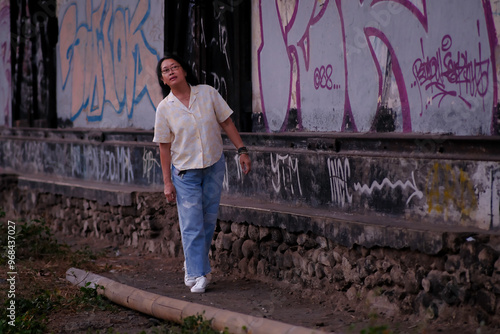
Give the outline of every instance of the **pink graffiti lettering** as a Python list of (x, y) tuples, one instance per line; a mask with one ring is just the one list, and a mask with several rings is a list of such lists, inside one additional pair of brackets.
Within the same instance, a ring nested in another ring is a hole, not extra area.
[[(11, 61), (10, 48), (11, 46), (9, 38), (10, 38), (9, 34), (5, 34), (0, 39), (0, 92), (0, 126), (4, 125), (9, 126), (11, 121), (11, 114), (12, 110), (11, 103), (11, 92), (12, 88), (11, 73)], [(0, 29), (3, 31), (9, 31), (10, 27), (10, 9), (7, 2), (0, 7)]]
[(415, 82), (412, 86), (418, 85), (419, 89), (430, 90), (432, 94), (431, 100), (439, 99), (438, 108), (445, 97), (457, 97), (471, 109), (471, 103), (466, 99), (469, 97), (485, 96), (488, 89), (490, 60), (481, 60), (481, 46), (479, 42), (479, 59), (468, 59), (467, 51), (463, 52), (457, 51), (456, 54), (452, 53), (451, 48), (453, 43), (451, 36), (445, 35), (442, 40), (441, 44), (441, 48), (437, 50), (435, 56), (430, 57), (425, 55), (423, 48), (423, 43), (421, 39), (422, 51), (422, 57), (415, 60), (412, 70), (415, 78)]
[(322, 66), (320, 68), (316, 68), (314, 72), (314, 86), (317, 91), (320, 88), (325, 88), (331, 91), (334, 87), (333, 83), (331, 78), (333, 70), (332, 65), (327, 65), (326, 67)]

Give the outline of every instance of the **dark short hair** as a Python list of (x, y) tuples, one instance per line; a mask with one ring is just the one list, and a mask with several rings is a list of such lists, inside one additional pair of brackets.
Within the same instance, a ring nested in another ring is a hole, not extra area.
[(183, 70), (187, 72), (186, 80), (191, 86), (195, 86), (199, 84), (199, 81), (193, 73), (190, 66), (180, 57), (175, 54), (167, 54), (159, 60), (156, 67), (156, 71), (158, 79), (159, 84), (162, 90), (163, 97), (166, 97), (170, 92), (170, 87), (162, 82), (162, 78), (161, 65), (164, 60), (168, 59), (172, 59), (179, 63)]

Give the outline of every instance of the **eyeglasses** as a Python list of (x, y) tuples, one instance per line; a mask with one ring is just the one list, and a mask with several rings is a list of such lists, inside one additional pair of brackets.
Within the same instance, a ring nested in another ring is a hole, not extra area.
[(170, 73), (172, 71), (176, 71), (181, 67), (178, 65), (174, 65), (169, 68), (168, 68), (161, 70), (161, 73), (165, 75)]

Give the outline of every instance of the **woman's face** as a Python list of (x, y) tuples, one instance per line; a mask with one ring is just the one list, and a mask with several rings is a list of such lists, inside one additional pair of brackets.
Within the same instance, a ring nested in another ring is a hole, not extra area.
[(172, 88), (172, 85), (177, 85), (180, 83), (186, 82), (186, 76), (187, 74), (177, 61), (173, 59), (165, 59), (161, 64), (162, 80), (164, 84)]

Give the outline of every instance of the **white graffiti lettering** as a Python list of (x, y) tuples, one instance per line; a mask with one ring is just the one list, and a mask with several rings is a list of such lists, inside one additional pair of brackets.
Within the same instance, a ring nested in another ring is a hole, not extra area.
[(131, 161), (130, 152), (130, 148), (120, 147), (116, 147), (115, 152), (107, 151), (98, 147), (86, 146), (84, 148), (85, 170), (88, 178), (100, 181), (104, 180), (125, 183), (133, 182), (134, 178), (134, 173)]
[(295, 195), (294, 183), (296, 183), (298, 189), (299, 195), (302, 195), (302, 191), (300, 181), (300, 176), (298, 166), (298, 158), (292, 159), (288, 154), (283, 156), (283, 155), (276, 154), (274, 159), (271, 152), (271, 169), (276, 180), (274, 178), (272, 181), (273, 187), (276, 193), (280, 192), (282, 185), (285, 189), (289, 188), (292, 194)]
[(327, 161), (327, 165), (329, 173), (330, 184), (331, 192), (331, 198), (332, 202), (338, 204), (343, 207), (346, 203), (352, 203), (352, 195), (349, 194), (347, 182), (350, 176), (350, 169), (349, 160), (345, 159), (342, 163), (342, 159), (330, 159), (330, 157)]
[(144, 148), (143, 157), (143, 177), (146, 176), (149, 184), (151, 181), (151, 172), (153, 175), (153, 180), (155, 179), (156, 173), (156, 168), (154, 167), (159, 167), (161, 166), (159, 162), (154, 158), (154, 156), (153, 152)]
[(412, 198), (416, 195), (419, 199), (423, 198), (423, 193), (417, 188), (413, 171), (412, 173), (412, 182), (408, 181), (404, 183), (399, 180), (394, 183), (387, 178), (384, 178), (380, 184), (376, 181), (372, 182), (371, 186), (366, 185), (362, 185), (359, 183), (355, 183), (354, 186), (355, 191), (359, 191), (361, 193), (365, 193), (371, 195), (374, 189), (381, 190), (384, 186), (388, 186), (393, 189), (400, 187), (404, 189), (408, 188), (414, 191), (409, 197), (406, 202), (407, 206)]

